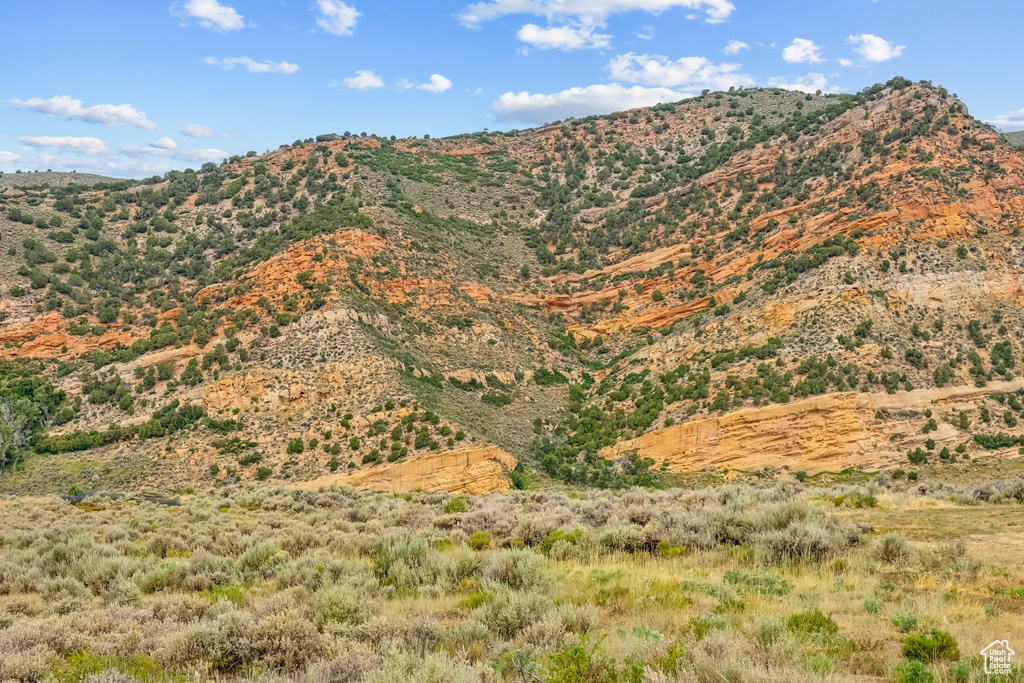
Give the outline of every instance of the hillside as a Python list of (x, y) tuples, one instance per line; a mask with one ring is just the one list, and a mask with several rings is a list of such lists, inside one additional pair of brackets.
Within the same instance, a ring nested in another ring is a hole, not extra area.
[(0, 173), (0, 189), (7, 188), (15, 188), (44, 185), (55, 187), (61, 187), (69, 185), (77, 185), (94, 186), (98, 184), (105, 184), (118, 183), (119, 179), (87, 173), (69, 172), (36, 171), (29, 173)]
[(816, 96), (771, 89), (718, 92), (682, 102), (508, 133), (480, 133), (437, 140), (324, 135), (269, 152), (139, 183), (5, 187), (0, 192), (1, 392), (12, 398), (28, 442), (0, 484), (8, 492), (62, 491), (68, 488), (178, 490), (232, 481), (478, 492), (549, 482), (610, 487), (742, 473), (896, 470), (897, 476), (1017, 456), (1024, 381), (1015, 377), (1022, 351), (1020, 226), (1024, 220), (1024, 157), (943, 90), (898, 78), (853, 95)]

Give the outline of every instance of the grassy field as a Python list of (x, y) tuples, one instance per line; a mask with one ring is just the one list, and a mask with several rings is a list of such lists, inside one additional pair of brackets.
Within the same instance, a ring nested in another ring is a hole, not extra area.
[[(173, 506), (93, 498), (76, 505), (52, 498), (0, 500), (0, 680), (76, 683), (224, 680), (444, 683), (468, 681), (654, 683), (673, 681), (987, 681), (979, 651), (995, 639), (1024, 644), (1024, 479), (976, 485), (923, 484), (895, 486), (883, 477), (867, 486), (805, 487), (797, 482), (728, 485), (699, 490), (556, 493), (527, 491), (467, 498), (436, 494), (362, 494), (345, 488), (308, 492), (273, 489), (193, 496)], [(1024, 681), (1020, 668), (1004, 680)]]

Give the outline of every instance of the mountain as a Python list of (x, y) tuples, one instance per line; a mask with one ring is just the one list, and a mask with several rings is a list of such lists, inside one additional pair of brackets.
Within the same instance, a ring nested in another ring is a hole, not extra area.
[(809, 475), (884, 468), (912, 478), (928, 468), (969, 468), (978, 458), (1016, 455), (1024, 382), (1014, 376), (1021, 360), (1021, 224), (1024, 219), (1024, 156), (944, 90), (898, 78), (852, 95), (810, 95), (768, 88), (719, 92), (673, 104), (558, 122), (532, 130), (477, 133), (436, 140), (331, 134), (138, 183), (7, 187), (0, 191), (1, 280), (0, 383), (26, 446), (7, 450), (0, 490), (23, 493), (77, 488), (173, 491), (236, 480), (314, 487), (337, 482), (364, 488), (480, 492), (518, 486), (570, 484), (612, 487), (788, 470)]

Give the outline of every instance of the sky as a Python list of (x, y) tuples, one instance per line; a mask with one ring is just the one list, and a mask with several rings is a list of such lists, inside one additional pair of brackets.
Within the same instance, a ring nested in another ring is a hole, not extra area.
[(898, 75), (947, 87), (967, 104), (972, 114), (1004, 131), (1024, 130), (1024, 18), (1017, 0), (478, 0), (92, 0), (4, 0), (0, 25), (0, 171), (73, 170), (140, 178), (252, 151), (262, 152), (321, 134), (350, 132), (405, 137), (525, 128), (556, 120), (680, 100), (709, 88), (777, 86), (814, 92), (853, 92)]

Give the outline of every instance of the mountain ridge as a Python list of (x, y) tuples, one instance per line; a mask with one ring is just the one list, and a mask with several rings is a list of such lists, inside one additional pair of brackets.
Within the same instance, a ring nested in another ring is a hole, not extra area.
[[(16, 258), (1, 267), (5, 389), (30, 381), (53, 389), (20, 468), (0, 483), (12, 491), (90, 483), (173, 488), (271, 480), (287, 483), (441, 457), (447, 451), (494, 444), (519, 462), (516, 485), (549, 482), (603, 486), (646, 484), (690, 471), (686, 445), (628, 448), (684, 425), (769, 405), (850, 392), (897, 397), (894, 406), (860, 416), (864, 443), (883, 433), (894, 439), (885, 459), (862, 458), (871, 467), (965, 466), (964, 453), (1013, 452), (997, 435), (1015, 424), (1019, 403), (1012, 392), (915, 403), (916, 388), (1010, 381), (1020, 350), (1020, 259), (1015, 242), (1024, 212), (1024, 158), (944, 90), (898, 78), (853, 95), (823, 96), (764, 89), (712, 93), (692, 100), (508, 133), (478, 133), (431, 141), (334, 135), (135, 186), (127, 182), (103, 189), (26, 189), (1, 191), (0, 245)], [(781, 461), (760, 457), (754, 439), (737, 438), (731, 470), (778, 469)], [(848, 465), (795, 448), (792, 470), (823, 471)], [(811, 443), (831, 414), (819, 411), (814, 421), (797, 426)]]

